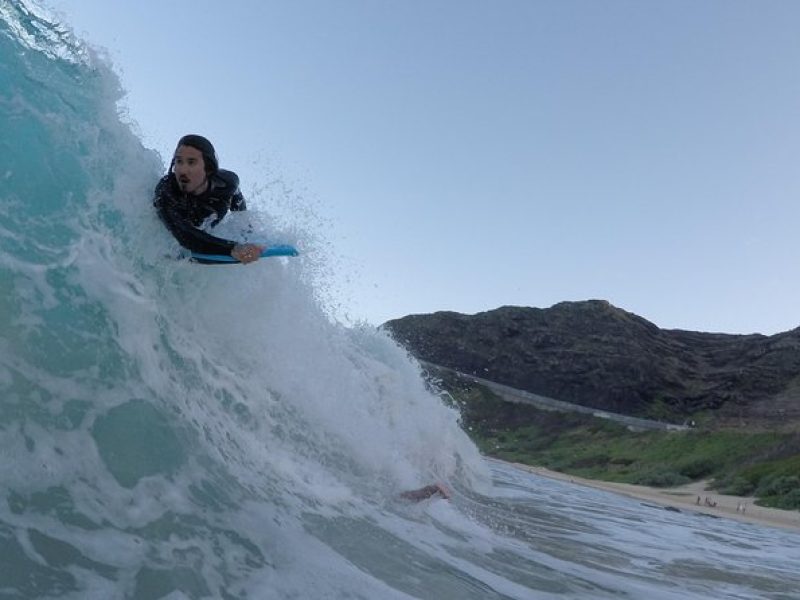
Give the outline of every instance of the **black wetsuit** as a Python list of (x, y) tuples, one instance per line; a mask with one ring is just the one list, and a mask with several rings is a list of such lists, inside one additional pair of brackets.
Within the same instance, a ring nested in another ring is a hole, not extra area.
[(192, 251), (201, 253), (230, 255), (232, 249), (236, 246), (236, 242), (216, 237), (200, 228), (204, 226), (212, 228), (222, 220), (229, 210), (236, 211), (246, 210), (245, 201), (239, 189), (239, 177), (233, 172), (221, 169), (209, 177), (209, 188), (199, 196), (182, 192), (173, 173), (169, 173), (162, 178), (156, 186), (153, 203), (161, 219), (182, 246)]

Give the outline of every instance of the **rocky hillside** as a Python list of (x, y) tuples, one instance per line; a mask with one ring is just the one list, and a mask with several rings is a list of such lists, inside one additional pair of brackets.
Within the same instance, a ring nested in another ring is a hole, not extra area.
[(678, 421), (691, 416), (713, 415), (716, 420), (750, 424), (800, 422), (800, 328), (772, 336), (718, 334), (662, 329), (642, 318), (599, 300), (564, 302), (547, 309), (508, 306), (470, 316), (452, 312), (409, 316), (386, 323), (385, 327), (419, 359), (549, 397), (621, 413)]

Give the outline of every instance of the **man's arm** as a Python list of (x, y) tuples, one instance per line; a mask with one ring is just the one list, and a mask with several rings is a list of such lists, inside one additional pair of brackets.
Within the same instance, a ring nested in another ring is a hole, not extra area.
[[(247, 210), (246, 203), (239, 187), (239, 179), (237, 174), (231, 171), (220, 170), (218, 174), (233, 191), (231, 198), (229, 210), (234, 211), (243, 211)], [(239, 244), (231, 251), (231, 255), (244, 264), (257, 261), (264, 246), (256, 244)]]

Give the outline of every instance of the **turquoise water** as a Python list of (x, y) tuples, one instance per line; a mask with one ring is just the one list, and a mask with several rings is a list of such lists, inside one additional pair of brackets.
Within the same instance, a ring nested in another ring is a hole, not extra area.
[[(371, 329), (343, 326), (326, 315), (315, 234), (256, 211), (250, 215), (276, 242), (293, 243), (304, 253), (299, 259), (271, 259), (250, 267), (205, 267), (171, 259), (175, 245), (151, 209), (150, 194), (165, 165), (118, 116), (119, 84), (110, 67), (32, 2), (0, 0), (0, 395), (0, 598), (460, 598), (793, 598), (800, 587), (800, 536), (787, 532), (672, 513), (485, 463), (458, 424), (458, 415), (427, 388), (416, 365), (391, 339)], [(446, 481), (454, 490), (454, 501), (405, 504), (397, 493), (435, 480)], [(268, 185), (251, 204), (269, 207), (272, 201)]]

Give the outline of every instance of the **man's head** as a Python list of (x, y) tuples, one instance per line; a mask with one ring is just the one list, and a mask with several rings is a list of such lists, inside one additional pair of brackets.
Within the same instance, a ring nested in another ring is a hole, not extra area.
[(182, 137), (179, 141), (172, 160), (172, 167), (177, 181), (182, 191), (192, 194), (202, 194), (207, 188), (208, 176), (218, 172), (218, 162), (214, 148), (210, 141), (201, 135), (190, 134)]

